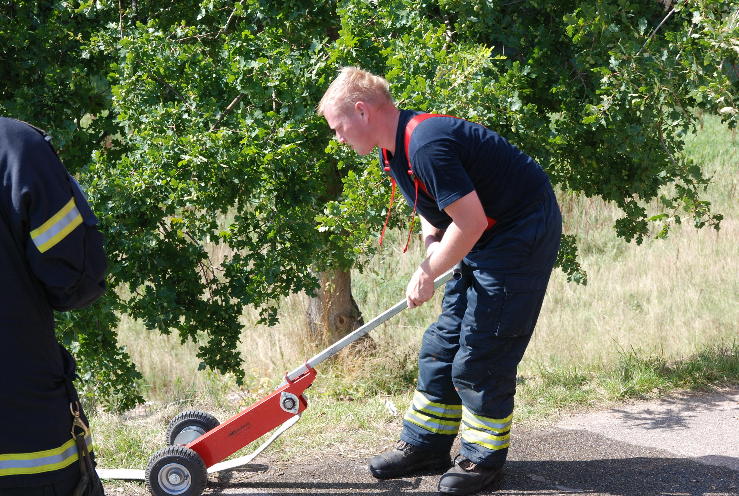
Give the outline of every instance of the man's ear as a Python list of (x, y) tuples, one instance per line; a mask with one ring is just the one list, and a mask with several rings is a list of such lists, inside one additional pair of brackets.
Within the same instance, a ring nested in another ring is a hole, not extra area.
[(354, 106), (355, 110), (360, 116), (360, 117), (365, 118), (366, 115), (368, 115), (368, 111), (369, 107), (368, 106), (365, 102), (361, 101), (357, 101)]

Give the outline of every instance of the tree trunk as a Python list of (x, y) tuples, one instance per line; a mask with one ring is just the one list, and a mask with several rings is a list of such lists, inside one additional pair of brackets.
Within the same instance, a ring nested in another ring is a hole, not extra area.
[(320, 285), (315, 297), (309, 297), (306, 314), (309, 334), (307, 338), (310, 343), (325, 346), (332, 344), (359, 327), (364, 323), (361, 313), (351, 293), (351, 273), (347, 270), (332, 270), (319, 273)]

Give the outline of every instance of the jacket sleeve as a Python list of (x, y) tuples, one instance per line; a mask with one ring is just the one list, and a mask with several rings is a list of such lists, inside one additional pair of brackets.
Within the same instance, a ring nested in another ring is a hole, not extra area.
[(43, 287), (50, 304), (55, 310), (64, 311), (85, 306), (91, 303), (104, 292), (106, 263), (102, 237), (97, 228), (97, 219), (91, 210), (77, 182), (70, 176), (52, 148), (43, 135), (29, 127), (18, 142), (19, 148), (15, 159), (13, 206), (20, 224), (26, 258), (31, 270)]

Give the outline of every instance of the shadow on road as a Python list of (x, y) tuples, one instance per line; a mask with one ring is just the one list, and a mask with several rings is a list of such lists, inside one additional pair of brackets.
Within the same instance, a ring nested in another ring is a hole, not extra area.
[[(383, 481), (378, 481), (368, 476), (367, 480), (355, 482), (330, 482), (317, 480), (295, 481), (288, 481), (238, 482), (226, 484), (219, 488), (214, 484), (209, 485), (213, 490), (213, 495), (220, 494), (219, 489), (224, 490), (228, 487), (228, 495), (235, 495), (266, 496), (274, 494), (300, 494), (346, 496), (362, 494), (363, 495), (371, 495), (417, 494), (423, 496), (438, 495), (438, 491), (421, 490), (422, 477), (409, 478)], [(249, 490), (244, 492), (233, 491), (240, 488)]]
[[(583, 461), (509, 461), (505, 470), (505, 475), (498, 487), (479, 493), (485, 495), (513, 496), (518, 495), (541, 495), (594, 494), (629, 496), (654, 496), (670, 494), (685, 496), (712, 495), (735, 495), (739, 493), (739, 473), (727, 468), (705, 465), (688, 459), (635, 457), (637, 458), (603, 459)], [(334, 496), (415, 494), (424, 496), (437, 495), (436, 488), (437, 475), (382, 481), (375, 480), (367, 473), (352, 470), (350, 475), (343, 470), (327, 473), (317, 470), (303, 475), (304, 480), (296, 480), (295, 474), (268, 472), (244, 479), (244, 473), (222, 474), (216, 483), (210, 483), (208, 494), (248, 495), (303, 494)]]
[(580, 461), (512, 461), (507, 464), (506, 476), (498, 495), (535, 494), (570, 494), (575, 493), (629, 496), (653, 496), (670, 494), (683, 495), (736, 495), (739, 491), (739, 473), (727, 468), (702, 464), (689, 459), (635, 457), (637, 458), (603, 459)]
[(636, 410), (612, 409), (611, 411), (619, 415), (621, 419), (638, 427), (646, 429), (688, 429), (690, 420), (707, 411), (715, 411), (720, 408), (727, 408), (731, 404), (736, 409), (731, 397), (720, 392), (715, 392), (709, 395), (698, 393), (686, 393), (678, 396), (661, 398), (659, 408), (645, 408)]

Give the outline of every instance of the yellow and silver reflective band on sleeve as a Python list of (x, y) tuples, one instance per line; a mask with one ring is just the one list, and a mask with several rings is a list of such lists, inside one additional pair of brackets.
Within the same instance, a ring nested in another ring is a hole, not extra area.
[(405, 415), (404, 420), (416, 425), (431, 432), (439, 434), (456, 435), (458, 431), (462, 417), (462, 405), (451, 405), (430, 401), (423, 393), (416, 391), (414, 395), (413, 401)]
[(496, 419), (475, 414), (466, 408), (463, 409), (461, 432), (461, 436), (464, 441), (482, 446), (491, 450), (497, 450), (507, 448), (510, 442), (510, 430), (512, 418), (512, 414), (505, 418), (501, 419)]
[(30, 232), (31, 237), (38, 250), (43, 253), (50, 249), (62, 240), (79, 225), (82, 223), (83, 219), (76, 205), (73, 196), (61, 209), (39, 227)]
[[(22, 453), (0, 454), (0, 477), (5, 476), (36, 474), (63, 469), (78, 460), (78, 450), (73, 438), (59, 447), (47, 450), (27, 453)], [(91, 436), (87, 435), (85, 439), (88, 449), (92, 450), (92, 441)]]

